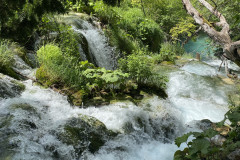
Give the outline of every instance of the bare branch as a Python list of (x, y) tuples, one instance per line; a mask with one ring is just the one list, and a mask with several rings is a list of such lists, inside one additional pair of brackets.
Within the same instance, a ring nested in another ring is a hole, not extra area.
[[(193, 6), (190, 1), (191, 0), (182, 0), (184, 6), (187, 11), (194, 19), (197, 24), (199, 24), (202, 28), (209, 36), (211, 38), (222, 46), (224, 52), (223, 56), (227, 59), (231, 60), (239, 66), (240, 66), (240, 41), (232, 42), (232, 41), (229, 34), (229, 30), (230, 28), (224, 16), (214, 8), (205, 0), (197, 0), (205, 7), (215, 16), (219, 18), (219, 22), (216, 23), (217, 26), (222, 27), (222, 29), (219, 33)], [(225, 66), (226, 72), (228, 75), (227, 68), (227, 63), (225, 59)]]
[(220, 32), (223, 32), (228, 33), (229, 31), (229, 25), (226, 20), (224, 16), (210, 5), (207, 1), (203, 0), (199, 0), (199, 2), (203, 5), (212, 13), (217, 17), (219, 18), (220, 22), (216, 23), (217, 26), (222, 27), (222, 31)]

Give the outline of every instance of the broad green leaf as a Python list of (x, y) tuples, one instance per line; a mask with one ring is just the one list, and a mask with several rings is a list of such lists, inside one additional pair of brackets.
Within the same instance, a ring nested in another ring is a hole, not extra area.
[(179, 148), (181, 144), (185, 142), (187, 142), (188, 139), (191, 134), (192, 136), (192, 132), (185, 134), (182, 136), (175, 139), (175, 143)]

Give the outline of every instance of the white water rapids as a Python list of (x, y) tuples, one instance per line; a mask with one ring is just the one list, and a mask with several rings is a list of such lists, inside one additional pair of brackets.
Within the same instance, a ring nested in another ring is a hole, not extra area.
[[(24, 81), (26, 88), (24, 92), (18, 97), (0, 100), (0, 135), (5, 135), (0, 138), (0, 156), (15, 160), (43, 160), (62, 159), (67, 160), (75, 159), (90, 160), (172, 160), (174, 153), (178, 149), (174, 142), (175, 138), (189, 131), (196, 130), (200, 128), (193, 123), (197, 120), (208, 119), (214, 122), (222, 120), (224, 115), (228, 109), (228, 99), (227, 94), (231, 87), (223, 83), (216, 76), (217, 72), (215, 68), (206, 64), (199, 64), (189, 63), (177, 71), (170, 73), (166, 91), (169, 97), (165, 100), (154, 96), (146, 100), (138, 106), (130, 102), (120, 102), (105, 106), (97, 107), (80, 108), (69, 105), (66, 97), (50, 89), (44, 89), (33, 84), (31, 80)], [(110, 139), (94, 154), (86, 150), (80, 158), (75, 155), (73, 146), (66, 144), (59, 140), (55, 133), (59, 130), (59, 126), (64, 125), (69, 118), (79, 116), (79, 114), (95, 117), (106, 125), (107, 129), (120, 133), (116, 137)], [(26, 110), (19, 108), (13, 108), (14, 104), (20, 104), (30, 104), (34, 109)], [(7, 127), (1, 127), (1, 123), (7, 122), (6, 118), (11, 120)], [(5, 147), (10, 145), (12, 149), (7, 151)]]

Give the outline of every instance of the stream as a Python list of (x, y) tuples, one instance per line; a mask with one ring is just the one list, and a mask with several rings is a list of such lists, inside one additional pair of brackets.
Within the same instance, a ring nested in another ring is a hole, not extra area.
[[(213, 122), (221, 121), (228, 110), (228, 95), (234, 88), (221, 80), (217, 75), (224, 75), (224, 72), (218, 72), (218, 65), (222, 62), (217, 60), (206, 60), (205, 63), (195, 61), (191, 61), (180, 68), (168, 73), (169, 80), (166, 91), (168, 95), (168, 99), (162, 99), (157, 96), (153, 96), (145, 97), (139, 105), (137, 106), (130, 102), (116, 102), (109, 105), (99, 107), (91, 106), (87, 108), (76, 107), (69, 104), (66, 97), (50, 89), (45, 89), (33, 84), (32, 80), (21, 81), (27, 87), (21, 94), (6, 98), (0, 99), (0, 159), (27, 160), (53, 160), (57, 159), (72, 160), (78, 159), (81, 160), (172, 160), (175, 151), (179, 149), (174, 143), (174, 139), (190, 131), (201, 131), (201, 128), (209, 124), (201, 124), (201, 120), (208, 119)], [(70, 133), (66, 131), (66, 125), (70, 126), (74, 124), (72, 120), (76, 120), (80, 116), (90, 117), (95, 122), (100, 124), (117, 134), (113, 136), (106, 136), (98, 130), (94, 131), (84, 130), (81, 135), (83, 139), (81, 143), (75, 143), (75, 137), (69, 142), (65, 140), (70, 136), (63, 133)], [(99, 149), (94, 152), (89, 149), (92, 143), (91, 138), (88, 133), (98, 134), (103, 139), (104, 143)], [(30, 76), (34, 76), (34, 71), (22, 61), (18, 60), (18, 71)], [(14, 87), (6, 84), (7, 90), (14, 92)], [(84, 31), (84, 33), (90, 35), (90, 31)], [(105, 64), (99, 62), (99, 67)], [(97, 38), (96, 31), (92, 31)], [(76, 148), (82, 152), (77, 153)], [(0, 80), (0, 85), (4, 84)], [(180, 149), (185, 147), (183, 144)], [(103, 48), (107, 49), (104, 44)]]

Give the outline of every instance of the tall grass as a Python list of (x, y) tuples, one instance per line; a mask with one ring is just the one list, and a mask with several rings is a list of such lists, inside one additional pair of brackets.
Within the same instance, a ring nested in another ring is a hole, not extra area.
[(11, 42), (7, 40), (0, 40), (0, 66), (3, 67), (11, 66), (13, 64), (14, 60), (14, 53), (10, 47), (11, 47)]

